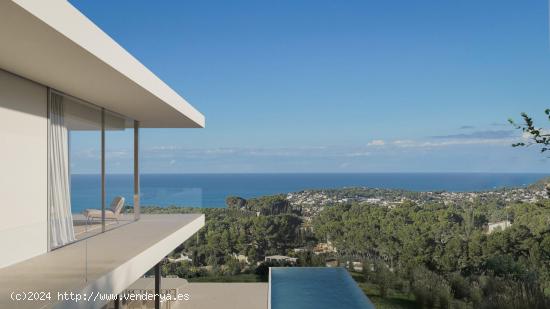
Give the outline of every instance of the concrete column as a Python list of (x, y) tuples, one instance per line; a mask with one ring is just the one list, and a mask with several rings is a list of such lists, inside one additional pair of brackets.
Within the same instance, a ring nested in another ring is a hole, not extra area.
[(161, 281), (161, 272), (160, 265), (161, 267), (161, 262), (160, 262), (155, 265), (155, 309), (160, 309), (160, 299)]

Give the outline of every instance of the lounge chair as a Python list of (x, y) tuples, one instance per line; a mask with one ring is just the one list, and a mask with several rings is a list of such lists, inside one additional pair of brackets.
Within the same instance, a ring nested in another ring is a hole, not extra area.
[[(118, 196), (113, 199), (111, 203), (110, 208), (105, 210), (105, 220), (116, 220), (118, 224), (118, 220), (120, 213), (124, 206), (125, 198), (120, 196)], [(82, 213), (87, 219), (87, 224), (95, 219), (102, 219), (102, 211), (99, 209), (87, 209)]]

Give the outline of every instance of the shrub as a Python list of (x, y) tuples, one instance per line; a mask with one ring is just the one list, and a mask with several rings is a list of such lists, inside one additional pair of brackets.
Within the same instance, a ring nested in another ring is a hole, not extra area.
[(421, 306), (427, 308), (434, 308), (438, 303), (440, 308), (450, 308), (450, 306), (452, 299), (450, 286), (444, 278), (429, 270), (423, 267), (420, 267), (413, 270), (412, 277), (412, 292), (415, 297), (417, 303)]
[(470, 297), (470, 285), (467, 279), (463, 277), (460, 273), (452, 273), (449, 278), (449, 282), (453, 296), (458, 299), (465, 299)]
[(378, 284), (381, 297), (387, 297), (389, 291), (393, 286), (395, 282), (395, 276), (388, 268), (383, 262), (379, 262), (375, 264), (373, 275), (372, 278), (374, 283)]

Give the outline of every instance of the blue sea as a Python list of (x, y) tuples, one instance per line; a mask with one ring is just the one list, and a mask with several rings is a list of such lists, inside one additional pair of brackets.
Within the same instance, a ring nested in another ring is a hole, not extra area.
[(270, 289), (271, 309), (374, 309), (373, 305), (349, 274), (344, 268), (308, 267), (276, 267), (271, 268)]
[[(225, 207), (225, 198), (232, 195), (247, 198), (312, 189), (319, 189), (353, 187), (365, 187), (412, 190), (417, 191), (479, 191), (497, 188), (525, 186), (549, 175), (547, 174), (459, 173), (363, 173), (347, 174), (320, 173), (316, 174), (141, 174), (141, 205), (146, 206), (151, 205), (162, 206)], [(71, 177), (71, 195), (73, 212), (80, 212), (87, 208), (101, 208), (100, 176), (78, 174)], [(108, 202), (116, 195), (123, 195), (130, 206), (133, 201), (133, 175), (117, 175), (106, 175), (106, 189)]]

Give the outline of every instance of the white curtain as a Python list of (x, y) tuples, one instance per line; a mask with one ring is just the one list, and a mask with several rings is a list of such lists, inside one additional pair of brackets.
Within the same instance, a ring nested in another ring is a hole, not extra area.
[(65, 124), (64, 118), (63, 97), (56, 94), (51, 94), (49, 111), (48, 150), (48, 194), (50, 237), (50, 243), (53, 248), (61, 246), (71, 242), (75, 240), (75, 236), (72, 217), (70, 195), (68, 151), (68, 130)]

